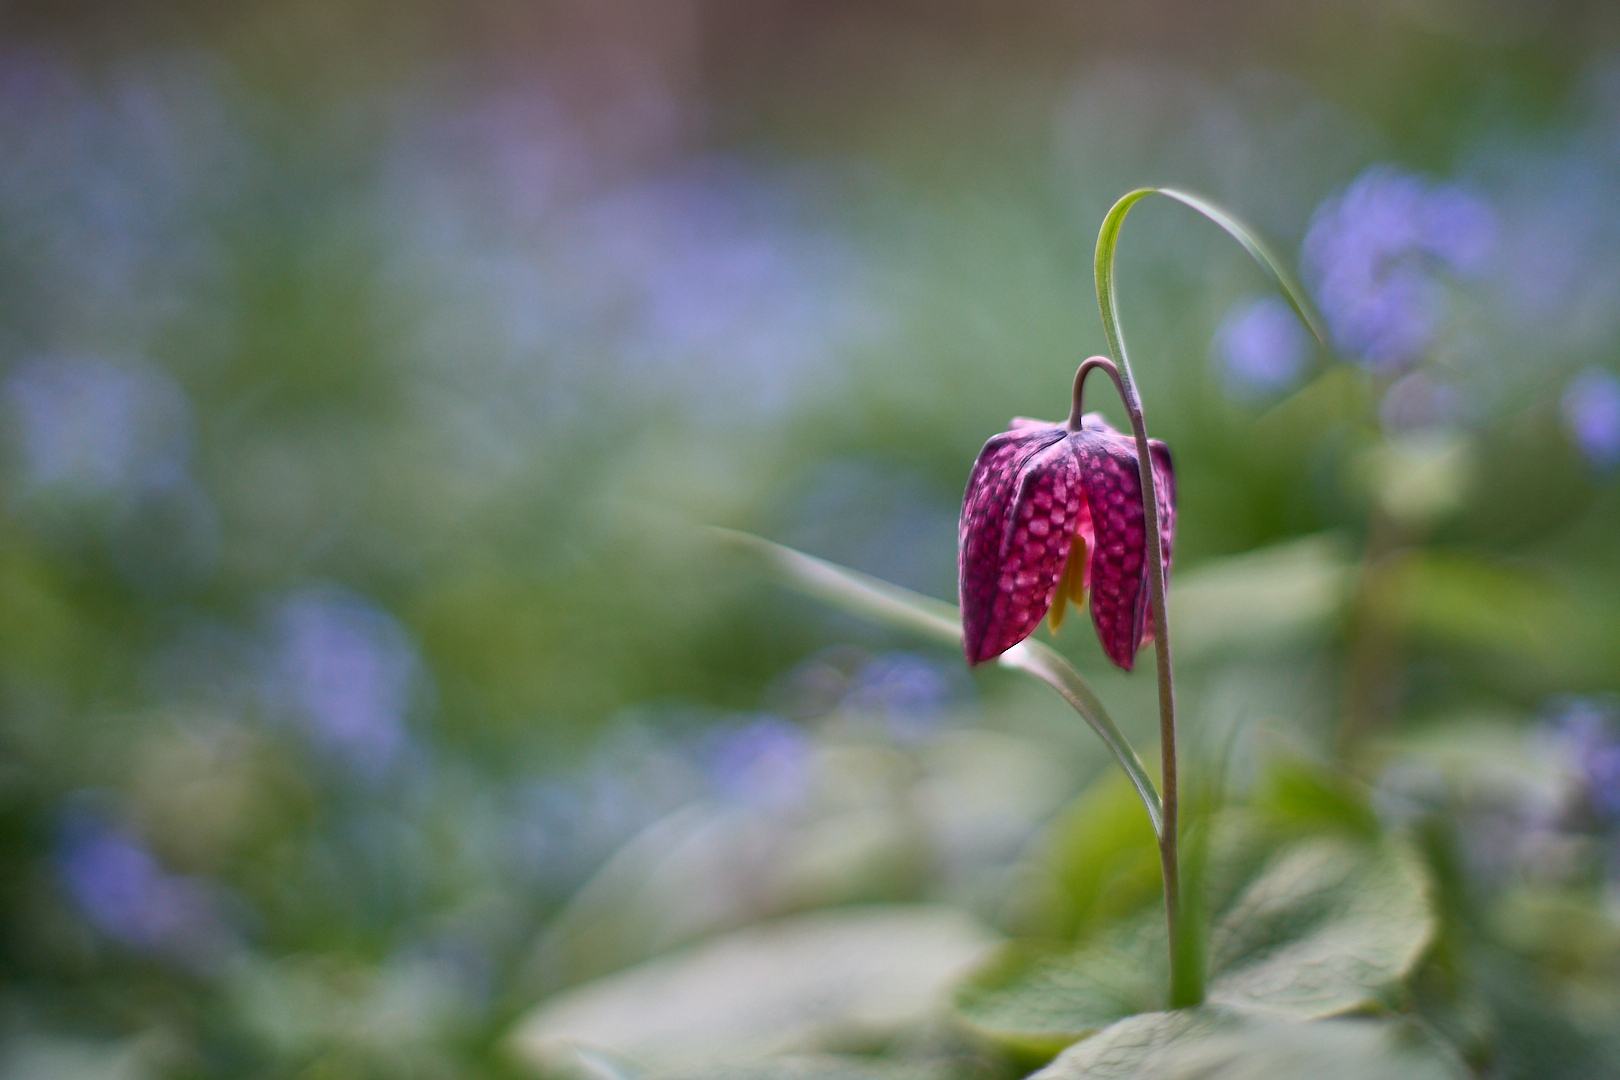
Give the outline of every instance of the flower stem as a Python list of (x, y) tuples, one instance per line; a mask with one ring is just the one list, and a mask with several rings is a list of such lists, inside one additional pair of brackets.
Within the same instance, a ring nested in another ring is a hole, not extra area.
[(1081, 418), (1084, 380), (1091, 370), (1102, 369), (1112, 379), (1128, 415), (1137, 446), (1139, 472), (1144, 508), (1151, 614), (1153, 619), (1160, 717), (1162, 826), (1158, 832), (1170, 958), (1170, 1007), (1177, 1008), (1198, 1005), (1203, 999), (1202, 966), (1196, 952), (1195, 937), (1181, 934), (1180, 883), (1178, 851), (1179, 811), (1173, 672), (1168, 631), (1163, 557), (1159, 527), (1156, 483), (1140, 397), (1128, 373), (1106, 357), (1093, 356), (1082, 363), (1076, 374), (1069, 427), (1077, 430)]
[[(1142, 188), (1124, 194), (1108, 211), (1099, 232), (1093, 265), (1099, 308), (1105, 334), (1117, 364), (1095, 357), (1112, 375), (1128, 413), (1138, 450), (1151, 572), (1149, 576), (1158, 670), (1163, 778), (1162, 791), (1164, 827), (1160, 841), (1170, 939), (1171, 975), (1170, 1006), (1194, 1006), (1203, 999), (1203, 972), (1198, 933), (1178, 934), (1180, 913), (1179, 878), (1177, 859), (1178, 817), (1173, 684), (1163, 568), (1157, 524), (1157, 501), (1141, 402), (1134, 383), (1120, 325), (1114, 263), (1120, 229), (1131, 207), (1151, 194), (1159, 194), (1195, 210), (1234, 238), (1272, 279), (1316, 339), (1325, 344), (1328, 336), (1300, 287), (1283, 264), (1248, 226), (1217, 206), (1186, 192), (1165, 188)], [(1077, 377), (1075, 411), (1078, 415), (1079, 380), (1088, 369), (1085, 363)]]

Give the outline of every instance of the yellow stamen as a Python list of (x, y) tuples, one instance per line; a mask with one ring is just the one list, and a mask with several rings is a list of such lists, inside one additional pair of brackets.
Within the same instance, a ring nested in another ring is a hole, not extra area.
[(1086, 542), (1080, 534), (1076, 533), (1073, 538), (1070, 553), (1049, 611), (1048, 620), (1051, 631), (1055, 634), (1060, 628), (1065, 615), (1067, 602), (1072, 599), (1076, 606), (1082, 606), (1085, 600), (1084, 569), (1087, 553)]

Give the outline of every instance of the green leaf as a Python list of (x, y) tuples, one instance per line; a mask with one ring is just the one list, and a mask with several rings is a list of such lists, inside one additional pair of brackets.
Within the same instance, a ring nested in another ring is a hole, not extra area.
[(960, 988), (953, 1003), (958, 1018), (965, 1025), (1015, 1057), (1034, 1064), (1044, 1062), (1066, 1046), (1130, 1015), (1165, 1007), (1163, 976), (1168, 960), (1162, 915), (1146, 910), (1136, 918), (1110, 928), (1079, 948), (1054, 943), (1014, 942), (1005, 945)]
[(939, 905), (897, 904), (843, 907), (775, 920), (724, 934), (565, 991), (545, 1001), (518, 1022), (510, 1044), (515, 1055), (546, 1076), (588, 1074), (592, 1059), (611, 1062), (623, 1072), (687, 1070), (704, 1075), (717, 1066), (753, 1061), (807, 1047), (825, 1047), (854, 1031), (881, 1043), (927, 1022), (946, 992), (996, 939), (963, 911)]
[(1037, 859), (1045, 883), (1042, 909), (1033, 910), (1031, 934), (1064, 941), (1080, 941), (1147, 906), (1156, 905), (1162, 897), (1161, 865), (1155, 838), (1141, 817), (1133, 792), (1118, 774), (1110, 771), (1089, 785), (1046, 829)]
[(1424, 1029), (1407, 1020), (1330, 1020), (1306, 1022), (1254, 1016), (1213, 1005), (1190, 1010), (1148, 1013), (1127, 1018), (1066, 1051), (1030, 1080), (1207, 1080), (1214, 1077), (1255, 1080), (1463, 1080), (1471, 1075), (1455, 1052)]
[(1219, 226), (1235, 239), (1267, 273), (1317, 340), (1326, 346), (1327, 334), (1301, 288), (1287, 269), (1251, 228), (1224, 210), (1195, 195), (1169, 188), (1143, 188), (1128, 193), (1120, 198), (1108, 212), (1100, 229), (1095, 256), (1095, 277), (1100, 311), (1108, 343), (1127, 386), (1131, 385), (1132, 377), (1120, 326), (1114, 265), (1119, 233), (1128, 212), (1140, 200), (1152, 194), (1162, 194), (1195, 210)]
[(1356, 571), (1354, 550), (1344, 537), (1320, 533), (1238, 555), (1206, 560), (1187, 573), (1179, 571), (1169, 602), (1177, 637), (1177, 660), (1233, 654), (1252, 656), (1263, 651), (1292, 648), (1326, 635), (1337, 622), (1350, 597)]
[(823, 1054), (819, 1055), (796, 1055), (765, 1059), (744, 1065), (711, 1066), (695, 1071), (662, 1072), (643, 1077), (638, 1080), (948, 1080), (954, 1073), (949, 1063), (896, 1061), (848, 1055)]
[[(1230, 810), (1216, 819), (1210, 834), (1207, 870), (1199, 883), (1209, 916), (1207, 997), (1210, 1003), (1299, 1020), (1381, 1009), (1389, 1003), (1430, 942), (1435, 928), (1423, 865), (1405, 844), (1389, 837), (1368, 841), (1345, 829), (1298, 838), (1297, 828), (1278, 830), (1258, 814)], [(963, 1020), (1001, 1045), (1025, 1057), (1079, 1039), (1129, 1012), (1163, 1007), (1164, 928), (1150, 908), (1102, 931), (1081, 946), (1008, 945), (967, 981), (955, 1002)]]
[(1376, 840), (1382, 829), (1365, 791), (1348, 778), (1299, 761), (1281, 761), (1270, 769), (1253, 805), (1279, 827), (1301, 831), (1343, 831), (1366, 840)]
[[(711, 531), (721, 539), (763, 558), (785, 584), (830, 604), (902, 630), (961, 648), (961, 618), (957, 607), (744, 532), (715, 527)], [(1026, 639), (997, 658), (1001, 666), (1030, 673), (1056, 690), (1102, 739), (1135, 788), (1149, 816), (1156, 837), (1162, 832), (1163, 822), (1159, 794), (1136, 753), (1087, 682), (1060, 654), (1040, 643)]]
[[(1212, 866), (1207, 894), (1214, 916), (1209, 933), (1209, 1000), (1217, 1003), (1254, 1008), (1307, 1020), (1385, 1006), (1422, 955), (1435, 931), (1423, 864), (1405, 844), (1389, 839), (1371, 844), (1348, 835), (1323, 834), (1292, 842), (1268, 857), (1257, 875), (1236, 889), (1220, 881), (1221, 867)], [(1270, 849), (1276, 835), (1268, 829), (1250, 829), (1246, 842)], [(1253, 860), (1232, 852), (1233, 839), (1216, 837), (1211, 844), (1226, 845), (1228, 865)]]

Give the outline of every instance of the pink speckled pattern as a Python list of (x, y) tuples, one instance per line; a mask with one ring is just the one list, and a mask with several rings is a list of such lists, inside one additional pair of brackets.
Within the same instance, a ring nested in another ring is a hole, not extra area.
[[(1134, 441), (1089, 414), (1079, 432), (1023, 420), (986, 443), (970, 475), (959, 528), (959, 569), (965, 652), (970, 665), (992, 659), (1031, 634), (1052, 604), (1078, 529), (1087, 536), (1085, 577), (1091, 588), (1091, 616), (1105, 650), (1115, 664), (1130, 671), (1137, 650), (1151, 634), (1142, 500)], [(1174, 479), (1168, 450), (1161, 442), (1151, 442), (1165, 563), (1168, 568), (1174, 521)]]
[(1081, 497), (1078, 463), (1068, 444), (1068, 433), (1060, 426), (1023, 424), (986, 442), (969, 478), (959, 529), (959, 574), (966, 656), (970, 665), (992, 659), (1029, 635), (1049, 608), (1069, 552)]

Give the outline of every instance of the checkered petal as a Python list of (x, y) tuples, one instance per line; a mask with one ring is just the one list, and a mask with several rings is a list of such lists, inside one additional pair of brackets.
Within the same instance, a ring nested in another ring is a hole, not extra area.
[(1023, 423), (989, 440), (981, 451), (968, 481), (959, 528), (959, 587), (963, 618), (964, 650), (970, 665), (991, 659), (1030, 635), (1049, 609), (1071, 549), (1081, 499), (1079, 467), (1067, 429), (1059, 426)]
[[(1073, 436), (1095, 537), (1091, 552), (1090, 578), (1092, 619), (1105, 652), (1116, 665), (1128, 671), (1132, 669), (1136, 652), (1151, 635), (1145, 520), (1135, 440), (1094, 420)], [(1162, 551), (1167, 572), (1174, 526), (1174, 477), (1168, 449), (1161, 443), (1151, 443)]]

